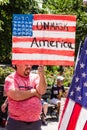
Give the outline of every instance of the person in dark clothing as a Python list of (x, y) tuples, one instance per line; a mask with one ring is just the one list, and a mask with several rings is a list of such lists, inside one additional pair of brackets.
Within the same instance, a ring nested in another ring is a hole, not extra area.
[(55, 86), (54, 84), (51, 90), (51, 97), (50, 102), (51, 104), (55, 104), (57, 106), (58, 110), (58, 115), (59, 113), (59, 112), (61, 101), (61, 97), (64, 97), (65, 95), (65, 90), (63, 85), (64, 77), (62, 76), (58, 76), (57, 78), (57, 82)]
[[(63, 95), (61, 95), (64, 91), (65, 93), (64, 86), (58, 87), (54, 85), (52, 88), (51, 100), (53, 98), (57, 98), (58, 100), (58, 97), (60, 101), (60, 97)], [(59, 94), (59, 98), (58, 96)]]

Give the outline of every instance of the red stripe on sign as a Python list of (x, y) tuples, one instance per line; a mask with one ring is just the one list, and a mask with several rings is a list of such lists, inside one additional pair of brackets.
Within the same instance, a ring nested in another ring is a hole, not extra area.
[(76, 124), (78, 120), (79, 116), (82, 106), (76, 103), (75, 104), (75, 105), (72, 113), (68, 124), (67, 130), (75, 130)]
[(41, 15), (43, 14), (35, 14), (34, 16), (34, 20), (63, 20), (72, 21), (76, 21), (76, 16), (68, 15), (53, 15), (47, 14), (49, 15), (45, 14)]
[(55, 63), (55, 65), (61, 65), (61, 64), (65, 66), (70, 66), (68, 65), (73, 66), (74, 64), (74, 62), (70, 61), (65, 60), (67, 61), (63, 61), (57, 60), (58, 61), (54, 60), (56, 61), (50, 60), (38, 60), (40, 61), (34, 60), (14, 60), (13, 58), (12, 63), (13, 64), (24, 64), (37, 65), (43, 64), (44, 65), (54, 65), (54, 61)]
[(75, 32), (76, 31), (76, 27), (74, 26), (69, 26), (67, 27), (63, 26), (59, 26), (55, 25), (54, 27), (50, 25), (49, 27), (45, 27), (44, 29), (43, 25), (38, 25), (38, 27), (34, 25), (33, 28), (33, 30), (46, 31), (58, 31), (62, 32), (60, 31), (69, 32)]
[(24, 37), (14, 37), (13, 35), (12, 40), (13, 43), (20, 42), (32, 42), (32, 39), (34, 38), (26, 37), (28, 38)]
[[(38, 40), (36, 41), (39, 41), (43, 40), (41, 41), (48, 40), (49, 42), (51, 41), (58, 42), (56, 43), (61, 42), (66, 42), (71, 44), (75, 44), (75, 38), (54, 38), (44, 37), (42, 38), (40, 37), (35, 38)], [(20, 42), (32, 42), (33, 38), (32, 36), (32, 38), (28, 37), (14, 37), (13, 35), (12, 40), (13, 43)]]
[(70, 56), (74, 56), (74, 51), (67, 50), (63, 51), (65, 50), (53, 50), (43, 49), (29, 48), (30, 49), (26, 48), (13, 48), (12, 51), (14, 53), (20, 53), (31, 54), (35, 53), (44, 54), (48, 54), (59, 55)]

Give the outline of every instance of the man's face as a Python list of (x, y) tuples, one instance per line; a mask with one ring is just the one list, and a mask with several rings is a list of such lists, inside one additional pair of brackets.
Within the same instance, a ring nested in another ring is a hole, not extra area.
[(27, 77), (28, 77), (31, 70), (31, 65), (17, 65), (17, 72), (21, 75)]

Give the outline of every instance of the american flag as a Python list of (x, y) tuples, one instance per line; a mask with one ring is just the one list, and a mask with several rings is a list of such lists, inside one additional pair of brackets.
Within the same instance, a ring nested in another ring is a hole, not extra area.
[(86, 38), (81, 51), (80, 57), (77, 64), (72, 80), (72, 82), (70, 88), (65, 104), (62, 114), (61, 118), (59, 122), (58, 130), (87, 130), (87, 113), (86, 115), (87, 111), (87, 38)]
[(74, 60), (75, 44), (75, 40), (76, 22), (76, 16), (70, 15), (63, 15), (45, 14), (15, 14), (13, 15), (12, 28), (12, 64), (16, 64), (27, 63), (34, 65), (40, 65), (38, 64), (49, 65), (69, 65), (73, 66), (74, 64)]

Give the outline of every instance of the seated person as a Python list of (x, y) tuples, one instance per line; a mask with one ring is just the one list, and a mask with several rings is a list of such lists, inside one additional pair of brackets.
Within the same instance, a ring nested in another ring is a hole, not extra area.
[(65, 90), (63, 85), (64, 77), (62, 76), (58, 76), (57, 78), (57, 82), (52, 88), (51, 92), (51, 96), (50, 103), (57, 105), (58, 111), (58, 115), (59, 113), (61, 100), (61, 97), (64, 97), (65, 95)]
[(46, 117), (48, 110), (48, 104), (45, 100), (44, 102), (44, 99), (41, 99), (42, 105), (42, 116), (41, 114), (42, 123), (43, 125), (47, 125)]

